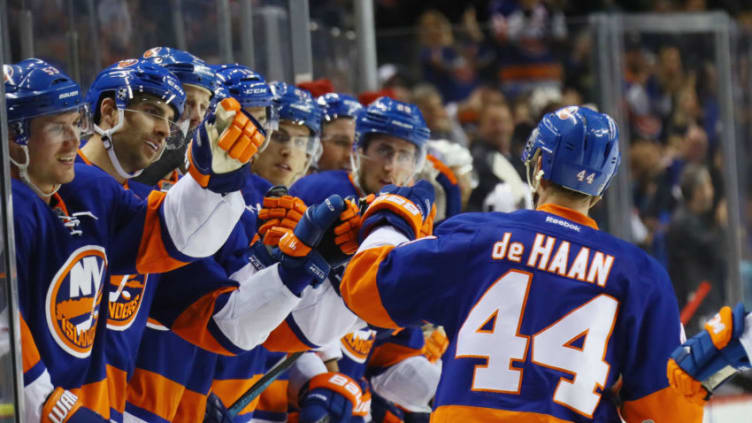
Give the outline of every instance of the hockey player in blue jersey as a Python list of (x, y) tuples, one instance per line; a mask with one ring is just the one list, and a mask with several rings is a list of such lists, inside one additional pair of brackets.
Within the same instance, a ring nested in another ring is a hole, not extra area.
[(321, 133), (322, 153), (316, 164), (317, 171), (338, 170), (349, 170), (351, 166), (350, 157), (355, 140), (355, 118), (358, 112), (363, 108), (357, 100), (349, 95), (336, 93), (328, 93), (317, 97), (317, 101), (323, 112), (323, 117)]
[[(11, 152), (18, 181), (13, 182), (14, 220), (16, 231), (19, 292), (24, 338), (26, 417), (31, 421), (76, 418), (89, 409), (88, 418), (108, 418), (110, 402), (104, 353), (103, 332), (107, 319), (102, 319), (101, 300), (110, 294), (104, 280), (109, 271), (122, 274), (158, 272), (180, 267), (197, 258), (211, 255), (223, 244), (244, 209), (238, 183), (243, 180), (251, 139), (241, 131), (228, 133), (223, 129), (232, 124), (243, 127), (250, 121), (236, 113), (237, 107), (230, 103), (195, 147), (193, 158), (194, 176), (185, 179), (168, 194), (155, 194), (142, 201), (125, 191), (107, 175), (96, 169), (72, 163), (82, 134), (77, 123), (84, 119), (80, 112), (83, 106), (79, 86), (56, 68), (38, 59), (30, 59), (4, 69), (6, 96), (11, 133)], [(170, 96), (160, 99), (164, 108), (157, 106), (153, 111), (164, 115), (150, 118), (163, 136), (139, 138), (146, 150), (164, 141), (169, 128), (167, 120), (181, 111), (184, 95), (178, 84)], [(43, 265), (35, 261), (32, 256), (43, 249), (48, 252)], [(124, 69), (136, 63), (125, 62), (120, 64)], [(121, 100), (128, 94), (124, 92), (114, 98)]]
[[(587, 212), (602, 197), (620, 162), (616, 124), (609, 116), (572, 105), (545, 116), (529, 138), (523, 156), (529, 170), (529, 181), (537, 197), (537, 210), (523, 210), (512, 213), (462, 214), (444, 221), (433, 236), (417, 238), (432, 200), (432, 189), (423, 181), (410, 188), (387, 187), (364, 214), (361, 228), (362, 244), (347, 268), (340, 288), (347, 305), (370, 324), (390, 328), (418, 325), (425, 321), (444, 325), (450, 344), (444, 355), (442, 374), (434, 403), (431, 422), (511, 421), (518, 422), (613, 422), (701, 422), (702, 409), (685, 401), (667, 382), (664, 365), (672, 351), (680, 344), (681, 329), (676, 301), (666, 271), (642, 250), (600, 231)], [(611, 400), (618, 394), (621, 407)]]

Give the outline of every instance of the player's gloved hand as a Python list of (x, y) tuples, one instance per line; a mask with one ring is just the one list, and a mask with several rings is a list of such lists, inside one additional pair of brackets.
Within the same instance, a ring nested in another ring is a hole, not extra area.
[(350, 257), (358, 250), (358, 234), (362, 221), (362, 214), (376, 196), (370, 195), (360, 199), (349, 198), (345, 200), (345, 209), (340, 215), (338, 220), (331, 230), (327, 231), (318, 249), (318, 250), (333, 269), (345, 264)]
[[(279, 242), (280, 238), (285, 234), (285, 229), (290, 230), (294, 230), (298, 222), (306, 211), (307, 207), (301, 199), (289, 195), (284, 187), (279, 186), (271, 189), (264, 198), (261, 210), (258, 215), (260, 223), (263, 222), (258, 230), (259, 235), (263, 238), (263, 244), (271, 246), (276, 246)], [(277, 195), (281, 193), (284, 188), (284, 195)], [(277, 227), (274, 231), (270, 229)]]
[(228, 410), (219, 398), (214, 393), (210, 393), (207, 399), (206, 410), (203, 422), (206, 423), (233, 423), (233, 419)]
[(437, 158), (429, 154), (425, 157), (438, 172), (437, 176), (435, 178), (436, 182), (441, 186), (445, 193), (445, 202), (446, 200), (445, 214), (444, 218), (448, 218), (461, 212), (462, 205), (461, 194), (457, 178), (452, 170)]
[(248, 172), (240, 169), (245, 166), (264, 141), (266, 134), (262, 126), (250, 115), (244, 111), (236, 100), (230, 97), (219, 102), (213, 112), (208, 115), (196, 131), (190, 147), (189, 154), (190, 165), (189, 172), (201, 186), (222, 194), (239, 190), (245, 183)]
[(746, 352), (740, 341), (745, 328), (745, 313), (743, 304), (739, 303), (733, 310), (727, 306), (723, 307), (718, 314), (705, 325), (705, 330), (691, 338), (673, 352), (667, 366), (667, 375), (670, 385), (677, 389), (690, 401), (699, 404), (703, 404), (715, 388), (739, 370), (750, 368), (750, 362)]
[(299, 396), (300, 411), (299, 418), (299, 423), (316, 423), (320, 422), (339, 423), (362, 422), (370, 407), (370, 402), (365, 401), (360, 385), (348, 376), (340, 373), (329, 372), (315, 376), (301, 389)]
[(88, 408), (84, 408), (78, 396), (69, 391), (62, 388), (58, 387), (49, 395), (42, 408), (42, 414), (41, 423), (69, 423), (108, 422), (103, 417)]
[(428, 181), (419, 180), (413, 187), (398, 187), (394, 185), (386, 185), (363, 215), (359, 237), (361, 241), (374, 229), (382, 225), (391, 225), (400, 231), (411, 240), (418, 238), (424, 233), (432, 231), (432, 226), (430, 231), (423, 225), (430, 220), (429, 225), (432, 225), (431, 212), (436, 212), (433, 205), (434, 199), (434, 188)]
[(332, 195), (323, 202), (308, 208), (293, 230), (276, 227), (270, 229), (270, 231), (283, 231), (278, 244), (273, 252), (273, 256), (280, 261), (279, 273), (283, 282), (294, 294), (299, 295), (305, 287), (312, 283), (316, 286), (326, 279), (331, 269), (327, 262), (315, 248), (319, 245), (325, 233), (346, 207), (344, 201), (339, 195)]
[(436, 363), (443, 355), (449, 345), (449, 342), (443, 327), (438, 327), (432, 331), (430, 335), (426, 338), (423, 350), (423, 355), (432, 363)]

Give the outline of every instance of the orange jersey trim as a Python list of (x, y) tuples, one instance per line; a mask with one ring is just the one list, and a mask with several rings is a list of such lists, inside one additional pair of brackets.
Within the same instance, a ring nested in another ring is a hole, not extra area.
[(40, 362), (41, 358), (29, 328), (22, 315), (19, 319), (20, 323), (21, 340), (22, 350), (22, 364), (23, 372), (25, 373)]
[(156, 373), (146, 370), (137, 368), (128, 384), (127, 396), (128, 402), (140, 408), (169, 421), (172, 421), (178, 405), (185, 390), (184, 386), (165, 377)]
[(70, 389), (71, 392), (78, 396), (83, 406), (99, 414), (109, 420), (110, 412), (110, 399), (108, 393), (108, 383), (105, 379), (100, 381), (84, 385), (80, 388)]
[(159, 209), (166, 197), (166, 193), (157, 191), (152, 191), (147, 198), (147, 208), (142, 237), (140, 242), (136, 264), (136, 268), (139, 274), (156, 273), (163, 273), (186, 265), (187, 263), (172, 258), (166, 250), (161, 231), (161, 225), (159, 215)]
[(427, 154), (426, 157), (440, 173), (444, 174), (453, 185), (457, 185), (458, 181), (453, 171), (445, 164), (436, 157), (430, 154)]
[(106, 369), (110, 407), (121, 413), (125, 411), (126, 398), (127, 394), (128, 377), (127, 372), (109, 365), (106, 365)]
[(286, 413), (288, 409), (288, 398), (287, 394), (288, 388), (288, 380), (277, 380), (273, 382), (267, 389), (263, 391), (259, 398), (257, 409), (277, 413)]
[(287, 322), (283, 321), (278, 327), (273, 330), (262, 345), (268, 350), (274, 352), (298, 352), (311, 350), (311, 348), (298, 338)]
[(396, 364), (408, 358), (422, 355), (423, 351), (394, 343), (385, 343), (374, 348), (373, 353), (369, 361), (369, 366), (382, 367), (388, 367)]
[(572, 209), (554, 204), (548, 203), (539, 206), (536, 210), (556, 215), (566, 219), (592, 228), (597, 230), (599, 229), (597, 223), (591, 218)]
[(189, 389), (185, 389), (172, 422), (177, 423), (181, 422), (190, 423), (199, 422), (203, 421), (206, 409), (207, 396), (191, 390)]
[(214, 311), (214, 305), (218, 296), (222, 294), (238, 289), (234, 287), (224, 287), (211, 292), (203, 296), (180, 314), (173, 324), (171, 328), (173, 332), (182, 338), (191, 343), (213, 353), (232, 356), (235, 355), (222, 346), (211, 334), (208, 329), (209, 322), (213, 315)]
[(355, 255), (346, 268), (340, 288), (342, 297), (349, 308), (359, 316), (369, 323), (382, 328), (396, 329), (400, 326), (392, 320), (382, 303), (378, 287), (377, 275), (380, 264), (395, 246), (383, 246), (365, 250)]
[(569, 423), (569, 421), (560, 419), (549, 415), (532, 412), (527, 412), (513, 411), (480, 407), (453, 405), (445, 405), (437, 408), (431, 415), (430, 423), (454, 423), (461, 422), (465, 423), (474, 422), (495, 422), (536, 423)]
[[(225, 406), (229, 408), (233, 404), (257, 381), (263, 376), (261, 374), (257, 374), (248, 379), (241, 379), (213, 380), (211, 391), (220, 398)], [(260, 395), (253, 399), (248, 405), (238, 412), (238, 414), (245, 414), (253, 412), (256, 409), (260, 399)], [(202, 413), (201, 418), (204, 418)], [(200, 419), (193, 421), (200, 421)]]
[(670, 387), (668, 387), (636, 400), (632, 401), (625, 401), (621, 411), (623, 419), (628, 423), (640, 423), (646, 420), (651, 420), (657, 423), (671, 423), (675, 422), (690, 423), (702, 423), (704, 407), (690, 402), (686, 399), (676, 390)]

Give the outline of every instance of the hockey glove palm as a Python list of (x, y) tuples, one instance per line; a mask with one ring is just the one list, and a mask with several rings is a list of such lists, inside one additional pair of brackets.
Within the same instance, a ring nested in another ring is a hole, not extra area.
[(335, 423), (362, 422), (370, 406), (369, 402), (363, 401), (364, 397), (360, 385), (349, 377), (340, 373), (325, 373), (313, 377), (302, 389), (300, 395), (300, 408), (299, 423), (317, 423), (323, 421)]
[(209, 114), (196, 131), (190, 147), (189, 156), (190, 164), (189, 171), (193, 177), (201, 186), (222, 194), (238, 190), (243, 187), (248, 173), (245, 169), (241, 170), (264, 142), (266, 134), (262, 126), (251, 116), (243, 111), (239, 103), (234, 98), (227, 98), (218, 103), (213, 113)]
[(740, 341), (740, 337), (744, 333), (745, 323), (745, 314), (743, 304), (739, 303), (733, 310), (727, 306), (722, 308), (718, 314), (705, 325), (705, 330), (690, 339), (672, 353), (667, 366), (667, 375), (670, 385), (677, 389), (691, 402), (702, 404), (714, 389), (739, 370), (750, 368), (750, 362), (746, 352)]
[(332, 195), (322, 203), (309, 207), (293, 230), (277, 227), (273, 227), (270, 231), (282, 231), (278, 245), (273, 254), (280, 262), (279, 272), (282, 280), (294, 294), (299, 295), (306, 286), (312, 282), (317, 285), (326, 279), (331, 268), (326, 261), (315, 248), (319, 245), (325, 233), (336, 220), (345, 208), (345, 203), (339, 195)]
[(363, 217), (363, 222), (359, 234), (361, 242), (374, 229), (382, 225), (391, 225), (400, 231), (411, 240), (432, 233), (433, 216), (435, 216), (434, 197), (434, 187), (427, 181), (421, 180), (411, 187), (398, 187), (394, 185), (386, 185), (366, 211)]

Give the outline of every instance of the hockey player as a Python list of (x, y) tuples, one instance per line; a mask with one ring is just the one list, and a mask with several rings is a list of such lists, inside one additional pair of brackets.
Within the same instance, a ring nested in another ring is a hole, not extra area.
[(727, 306), (723, 307), (717, 315), (705, 324), (705, 329), (687, 341), (673, 352), (668, 362), (667, 373), (669, 383), (690, 402), (701, 405), (705, 404), (715, 388), (741, 370), (748, 370), (752, 365), (752, 314), (744, 312), (744, 305), (740, 303), (732, 309)]
[[(669, 386), (663, 371), (670, 352), (679, 345), (681, 331), (676, 300), (664, 268), (638, 248), (597, 230), (597, 224), (587, 216), (589, 210), (601, 197), (620, 164), (616, 124), (606, 115), (572, 106), (545, 116), (529, 138), (523, 154), (533, 191), (538, 194), (537, 209), (512, 213), (462, 214), (449, 219), (437, 228), (436, 235), (417, 239), (432, 198), (431, 188), (423, 180), (412, 187), (387, 187), (364, 214), (361, 235), (364, 239), (356, 256), (349, 262), (340, 288), (347, 305), (368, 322), (379, 327), (392, 328), (423, 324), (423, 320), (444, 326), (449, 340), (431, 422), (482, 421), (612, 422), (622, 418), (628, 422), (701, 422), (702, 408), (689, 404)], [(619, 378), (623, 381), (619, 394), (624, 403), (619, 410), (609, 398)]]
[[(267, 180), (273, 185), (281, 185), (289, 187), (295, 181), (304, 175), (312, 163), (316, 162), (321, 153), (320, 133), (321, 129), (321, 110), (307, 92), (294, 87), (283, 82), (275, 82), (270, 84), (278, 103), (281, 98), (287, 99), (277, 107), (279, 122), (278, 128), (271, 136), (271, 141), (268, 147), (253, 161), (252, 171)], [(308, 116), (307, 120), (299, 120), (298, 116)], [(290, 108), (289, 104), (296, 104)]]
[[(106, 319), (101, 319), (100, 301), (110, 293), (104, 279), (108, 272), (125, 273), (161, 272), (182, 266), (190, 261), (213, 254), (224, 242), (243, 211), (242, 198), (238, 190), (243, 179), (243, 165), (251, 156), (244, 151), (253, 143), (255, 126), (241, 114), (235, 104), (225, 103), (220, 114), (195, 147), (193, 158), (193, 176), (186, 178), (167, 195), (157, 193), (142, 201), (126, 191), (100, 170), (74, 164), (81, 134), (79, 123), (84, 120), (79, 86), (56, 68), (39, 59), (30, 59), (4, 69), (6, 98), (11, 129), (11, 155), (14, 166), (13, 193), (20, 303), (23, 333), (26, 417), (28, 421), (108, 418), (110, 404), (102, 338)], [(151, 111), (162, 116), (150, 117), (159, 136), (141, 137), (143, 157), (164, 141), (169, 130), (168, 121), (182, 110), (184, 94), (177, 84)], [(41, 250), (47, 251), (44, 265), (31, 258)], [(247, 131), (231, 132), (224, 131), (230, 125), (237, 125)], [(223, 152), (234, 148), (244, 153), (228, 155)], [(137, 62), (125, 62), (120, 65), (126, 69)]]
[(344, 94), (332, 93), (327, 93), (315, 99), (323, 111), (322, 133), (321, 140), (323, 151), (316, 166), (318, 171), (337, 170), (350, 170), (351, 163), (350, 157), (355, 139), (355, 117), (362, 107), (355, 98)]

